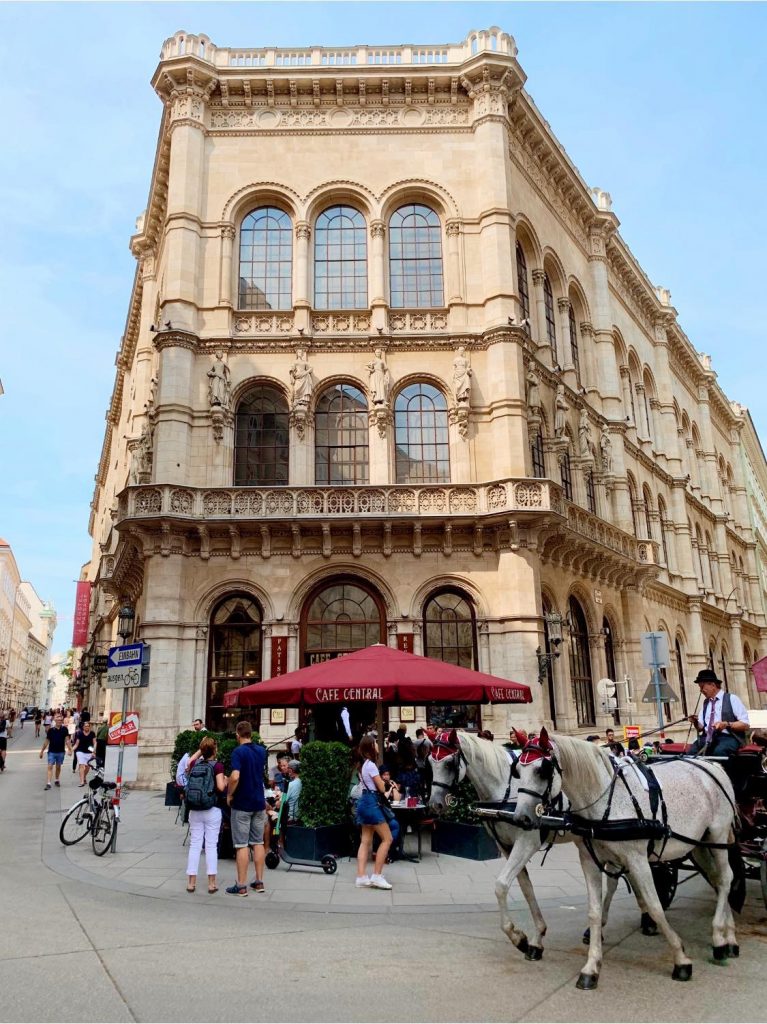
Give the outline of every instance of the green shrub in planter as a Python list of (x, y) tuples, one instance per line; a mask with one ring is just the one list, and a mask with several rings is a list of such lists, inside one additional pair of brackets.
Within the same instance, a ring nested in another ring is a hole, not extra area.
[(346, 821), (348, 814), (348, 795), (350, 783), (351, 763), (350, 750), (344, 743), (314, 741), (304, 745), (301, 752), (301, 772), (302, 788), (299, 805), (300, 819), (303, 825), (312, 828), (341, 824)]
[[(171, 779), (175, 780), (176, 771), (179, 761), (185, 753), (192, 754), (197, 750), (203, 737), (207, 735), (216, 740), (218, 749), (218, 758), (224, 765), (226, 773), (230, 773), (231, 765), (231, 753), (237, 745), (236, 735), (230, 731), (221, 733), (208, 730), (197, 731), (190, 729), (181, 732), (177, 735), (171, 757), (170, 771)], [(253, 740), (256, 744), (261, 742), (260, 735), (254, 731)]]
[(479, 797), (473, 784), (465, 777), (458, 786), (449, 796), (449, 802), (443, 810), (440, 816), (440, 820), (471, 824), (481, 824), (481, 820), (474, 809)]

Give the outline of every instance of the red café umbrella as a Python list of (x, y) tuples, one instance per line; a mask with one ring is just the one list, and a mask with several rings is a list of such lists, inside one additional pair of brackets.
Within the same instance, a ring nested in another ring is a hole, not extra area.
[(315, 705), (329, 703), (376, 701), (392, 704), (461, 703), (531, 703), (531, 689), (525, 685), (377, 644), (338, 658), (320, 663), (227, 693), (223, 699), (226, 707)]

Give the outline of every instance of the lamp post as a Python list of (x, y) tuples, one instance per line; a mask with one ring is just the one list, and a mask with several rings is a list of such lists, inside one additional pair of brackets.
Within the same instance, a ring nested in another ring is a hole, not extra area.
[[(126, 602), (120, 608), (118, 614), (118, 626), (117, 631), (124, 644), (132, 638), (135, 624), (135, 612), (132, 606)], [(124, 755), (124, 738), (120, 743), (116, 775), (115, 803), (118, 809), (118, 815), (121, 798)], [(128, 687), (123, 688), (121, 722), (124, 726), (127, 717), (129, 694)], [(116, 853), (116, 832), (112, 842), (112, 853)]]
[(117, 633), (125, 643), (133, 636), (133, 632), (135, 619), (135, 612), (131, 605), (125, 603), (120, 609), (118, 613), (118, 624)]
[(555, 659), (560, 657), (561, 653), (559, 649), (562, 643), (562, 627), (570, 625), (569, 617), (563, 617), (557, 612), (550, 612), (543, 615), (547, 630), (549, 651), (544, 653), (540, 645), (536, 648), (536, 653), (538, 664), (538, 684), (542, 686), (546, 679), (549, 667)]

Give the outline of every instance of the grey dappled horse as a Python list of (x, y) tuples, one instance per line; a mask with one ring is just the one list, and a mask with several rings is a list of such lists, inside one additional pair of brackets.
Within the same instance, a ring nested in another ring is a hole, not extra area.
[[(526, 830), (498, 820), (495, 825), (497, 838), (507, 855), (507, 860), (496, 881), (495, 890), (500, 912), (502, 930), (516, 947), (530, 960), (540, 960), (543, 954), (543, 941), (547, 927), (536, 898), (526, 866), (534, 854), (549, 843), (542, 839), (540, 829)], [(482, 801), (516, 800), (520, 783), (504, 749), (487, 740), (462, 731), (442, 730), (438, 735), (430, 758), (433, 775), (431, 805), (437, 812), (444, 807), (447, 794), (467, 775)], [(529, 942), (525, 932), (514, 923), (508, 910), (508, 892), (516, 878), (530, 911), (536, 934), (533, 942)], [(601, 924), (606, 923), (609, 907), (619, 880), (607, 878)], [(572, 835), (558, 833), (555, 843), (573, 842)], [(527, 738), (525, 734), (517, 733), (523, 744)]]
[[(726, 846), (734, 841), (735, 804), (731, 782), (718, 764), (691, 759), (680, 759), (652, 766), (665, 802), (670, 838), (654, 842), (661, 861), (671, 861), (691, 854), (717, 894), (712, 930), (714, 960), (721, 961), (739, 954), (733, 917), (727, 900), (732, 877)], [(607, 820), (637, 820), (636, 800), (645, 819), (653, 818), (649, 795), (636, 768), (629, 762), (617, 768), (626, 783), (613, 784), (615, 769), (604, 749), (576, 738), (557, 735), (550, 738), (544, 728), (537, 740), (528, 742), (516, 766), (520, 779), (515, 820), (530, 827), (540, 820), (541, 805), (563, 792), (570, 804), (570, 813), (596, 823), (603, 819), (608, 808)], [(654, 885), (648, 857), (648, 840), (642, 839), (591, 840), (594, 856), (611, 870), (626, 870), (641, 910), (649, 913), (670, 945), (674, 958), (673, 979), (686, 981), (692, 977), (692, 963), (685, 954), (681, 940), (668, 923)], [(601, 870), (582, 842), (577, 847), (588, 890), (590, 937), (588, 958), (576, 986), (583, 989), (596, 988), (602, 959), (601, 918)]]

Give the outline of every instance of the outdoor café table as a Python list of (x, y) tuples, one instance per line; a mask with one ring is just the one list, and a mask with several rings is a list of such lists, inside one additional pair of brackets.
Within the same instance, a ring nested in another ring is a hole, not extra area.
[[(422, 840), (421, 831), (417, 826), (426, 816), (427, 806), (420, 801), (409, 805), (406, 800), (391, 803), (391, 808), (402, 830), (403, 842), (403, 858), (416, 863), (420, 861), (422, 853)], [(407, 855), (404, 851), (404, 839), (408, 825), (412, 826), (417, 838), (417, 856)]]

